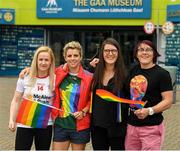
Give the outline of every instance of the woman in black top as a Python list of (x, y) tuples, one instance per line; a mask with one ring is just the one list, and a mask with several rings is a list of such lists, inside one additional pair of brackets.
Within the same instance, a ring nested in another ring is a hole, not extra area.
[(138, 63), (138, 65), (134, 66), (130, 72), (128, 78), (127, 86), (129, 91), (131, 92), (131, 99), (136, 100), (141, 100), (147, 102), (143, 108), (139, 109), (134, 106), (130, 105), (130, 114), (128, 122), (127, 132), (125, 146), (127, 150), (160, 150), (163, 142), (164, 131), (163, 118), (162, 112), (170, 107), (172, 103), (172, 95), (173, 97), (171, 79), (169, 73), (164, 69), (156, 64), (157, 57), (160, 56), (152, 42), (147, 40), (142, 40), (144, 41), (139, 42), (137, 46), (134, 51), (134, 56)]
[(107, 38), (102, 44), (101, 49), (99, 55), (99, 62), (97, 65), (94, 75), (94, 79), (92, 87), (93, 94), (92, 105), (92, 129), (91, 133), (92, 137), (92, 145), (94, 150), (124, 150), (124, 144), (126, 132), (126, 128), (127, 124), (126, 123), (128, 112), (128, 108), (127, 104), (112, 102), (107, 102), (98, 96), (96, 94), (96, 89), (104, 89), (120, 97), (124, 97), (123, 84), (125, 77), (125, 68), (120, 48), (119, 44), (116, 40), (112, 38)]

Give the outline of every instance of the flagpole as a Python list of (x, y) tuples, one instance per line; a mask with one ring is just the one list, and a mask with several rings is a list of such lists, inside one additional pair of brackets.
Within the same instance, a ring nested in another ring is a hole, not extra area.
[[(27, 100), (38, 103), (39, 104), (49, 107), (53, 109), (59, 110), (59, 111), (63, 112), (65, 110), (60, 109), (50, 105), (42, 103), (42, 102), (30, 100), (29, 99), (25, 99)], [(73, 115), (73, 113), (69, 112), (65, 112), (71, 115)]]

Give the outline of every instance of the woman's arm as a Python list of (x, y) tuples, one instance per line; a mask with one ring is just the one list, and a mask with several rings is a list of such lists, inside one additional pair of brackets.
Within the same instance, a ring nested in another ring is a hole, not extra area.
[(9, 131), (10, 129), (13, 133), (16, 129), (16, 118), (18, 110), (19, 104), (19, 103), (21, 100), (23, 93), (22, 92), (18, 92), (16, 90), (10, 106), (10, 111), (9, 126), (8, 124)]
[[(173, 92), (171, 91), (166, 91), (161, 93), (162, 97), (162, 101), (160, 102), (156, 105), (151, 107), (154, 113), (153, 114), (162, 112), (171, 107), (173, 98)], [(144, 109), (139, 109), (134, 112), (139, 119), (143, 119), (147, 117), (149, 114), (149, 108), (142, 108)]]
[(156, 105), (152, 107), (154, 111), (154, 113), (158, 113), (162, 112), (171, 107), (173, 99), (173, 92), (171, 91), (165, 91), (167, 92), (163, 92), (161, 93), (162, 97), (163, 98), (161, 102)]

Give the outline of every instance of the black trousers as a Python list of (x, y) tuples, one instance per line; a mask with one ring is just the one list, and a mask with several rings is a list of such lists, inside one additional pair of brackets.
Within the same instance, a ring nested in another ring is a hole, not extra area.
[(38, 150), (48, 150), (50, 149), (52, 134), (52, 126), (48, 126), (46, 129), (38, 128), (23, 128), (19, 127), (17, 128), (15, 144), (15, 150), (30, 150), (34, 139), (35, 147), (35, 149)]
[(114, 136), (114, 137), (109, 135), (108, 129), (100, 127), (94, 126), (93, 125), (91, 131), (91, 135), (93, 150), (110, 150), (108, 149), (113, 150), (125, 150), (125, 144), (124, 146), (125, 140), (125, 136)]

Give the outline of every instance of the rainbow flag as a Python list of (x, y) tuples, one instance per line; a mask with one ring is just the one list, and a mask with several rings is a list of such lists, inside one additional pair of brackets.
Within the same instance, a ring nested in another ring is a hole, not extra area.
[(35, 128), (46, 128), (49, 120), (52, 108), (49, 106), (45, 104), (40, 103), (40, 102), (28, 100), (24, 98), (20, 106), (16, 120), (17, 123), (21, 123), (21, 124), (29, 126)]
[(104, 100), (112, 102), (124, 103), (133, 104), (137, 105), (138, 108), (143, 108), (145, 104), (146, 103), (142, 101), (130, 100), (122, 98), (120, 98), (108, 91), (101, 89), (97, 89), (96, 92), (96, 94)]

